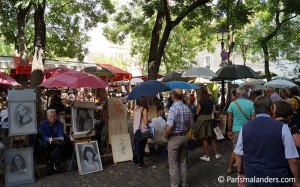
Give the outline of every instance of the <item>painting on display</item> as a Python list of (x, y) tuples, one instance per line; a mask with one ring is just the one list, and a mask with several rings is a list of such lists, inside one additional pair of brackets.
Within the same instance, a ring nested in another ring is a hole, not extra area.
[(22, 90), (9, 90), (8, 93), (8, 115), (9, 131), (9, 135), (12, 136), (16, 135), (35, 134), (37, 133), (36, 107), (36, 94), (34, 90), (32, 89), (26, 89)]
[(102, 171), (103, 169), (100, 155), (98, 146), (97, 141), (89, 141), (91, 142), (76, 143), (76, 153), (78, 168), (80, 174), (82, 175), (99, 171)]
[(109, 119), (109, 138), (111, 141), (111, 137), (112, 135), (116, 135), (127, 134), (128, 132), (128, 124), (127, 120), (123, 119)]
[(112, 151), (114, 163), (120, 162), (129, 161), (133, 159), (133, 155), (131, 143), (130, 136), (129, 134), (124, 134), (120, 135), (112, 135), (111, 140)]
[(72, 108), (72, 121), (74, 134), (85, 134), (90, 131), (94, 129), (94, 106), (95, 108), (94, 103), (88, 102), (75, 102)]
[(124, 98), (109, 98), (108, 101), (108, 113), (109, 119), (127, 119), (127, 106), (126, 102), (123, 102)]
[(31, 146), (30, 148), (12, 149), (6, 150), (4, 153), (5, 174), (5, 186), (15, 186), (21, 184), (30, 183), (35, 181), (34, 174), (33, 148)]

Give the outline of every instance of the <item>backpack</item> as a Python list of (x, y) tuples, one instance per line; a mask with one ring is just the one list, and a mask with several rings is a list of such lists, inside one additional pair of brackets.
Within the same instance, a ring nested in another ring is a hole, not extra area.
[(298, 98), (296, 97), (292, 97), (295, 98), (297, 100), (299, 108), (298, 106), (298, 109), (296, 111), (298, 116), (299, 114), (300, 116), (300, 102)]

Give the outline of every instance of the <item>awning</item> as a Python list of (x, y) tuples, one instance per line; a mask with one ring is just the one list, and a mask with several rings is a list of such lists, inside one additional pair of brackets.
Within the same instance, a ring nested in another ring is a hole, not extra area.
[[(125, 71), (117, 67), (110, 64), (96, 64), (99, 66), (103, 68), (105, 68), (114, 73), (116, 73), (111, 77), (115, 83), (115, 81), (127, 80), (131, 80), (132, 78), (132, 74)], [(99, 77), (107, 78), (108, 77), (102, 76)]]

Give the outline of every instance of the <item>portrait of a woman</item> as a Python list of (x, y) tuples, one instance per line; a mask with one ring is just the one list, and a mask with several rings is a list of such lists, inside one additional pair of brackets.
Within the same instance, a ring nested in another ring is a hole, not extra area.
[(95, 171), (99, 171), (102, 167), (100, 163), (100, 162), (95, 159), (96, 155), (95, 149), (90, 146), (86, 146), (83, 151), (82, 166), (82, 172), (85, 173)]
[(16, 154), (12, 159), (11, 161), (10, 168), (10, 173), (11, 173), (15, 176), (19, 177), (23, 177), (26, 176), (26, 164), (25, 160), (20, 154)]
[(88, 110), (89, 109), (82, 108), (78, 108), (77, 110), (76, 121), (77, 125), (76, 128), (77, 126), (77, 131), (80, 132), (85, 131), (89, 131), (93, 129), (93, 120)]
[(32, 122), (33, 119), (32, 118), (28, 113), (28, 108), (23, 104), (19, 104), (17, 107), (17, 114), (19, 125), (20, 126), (26, 125), (27, 124), (31, 122)]

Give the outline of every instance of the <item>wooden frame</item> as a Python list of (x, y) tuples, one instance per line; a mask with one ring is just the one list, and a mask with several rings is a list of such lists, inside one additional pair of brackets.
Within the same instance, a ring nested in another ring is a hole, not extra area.
[(77, 161), (79, 173), (82, 175), (95, 172), (102, 171), (103, 169), (100, 154), (97, 141), (89, 141), (91, 142), (75, 143)]
[(34, 167), (33, 152), (33, 148), (31, 147), (29, 148), (16, 149), (12, 149), (6, 150), (4, 153), (5, 169), (5, 186), (15, 186), (21, 184), (30, 183), (35, 181), (34, 174)]

